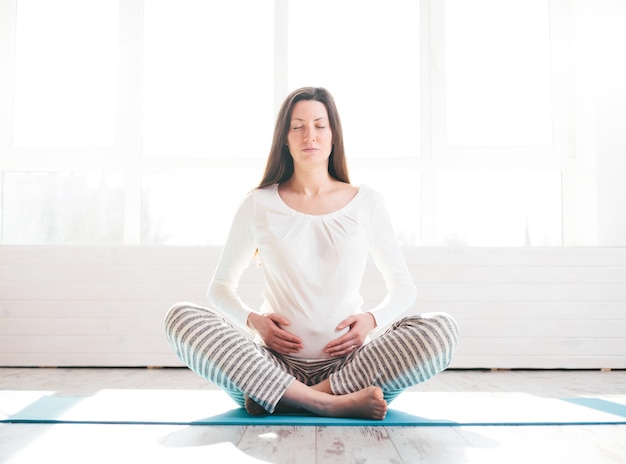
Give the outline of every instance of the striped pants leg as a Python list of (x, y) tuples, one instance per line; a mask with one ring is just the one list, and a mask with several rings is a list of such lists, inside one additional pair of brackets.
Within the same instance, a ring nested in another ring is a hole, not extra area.
[(245, 394), (269, 412), (273, 412), (278, 402), (294, 379), (268, 349), (255, 343), (236, 329), (219, 314), (209, 309), (188, 303), (182, 303), (171, 307), (165, 318), (165, 326), (167, 338), (175, 353), (192, 371), (226, 391), (240, 406), (244, 405)]
[(349, 357), (342, 366), (330, 375), (331, 388), (335, 394), (344, 394), (360, 390), (370, 385), (379, 386), (383, 391), (385, 399), (389, 402), (404, 390), (427, 380), (448, 367), (457, 344), (459, 331), (455, 320), (447, 314), (438, 312), (406, 317), (393, 324), (385, 333), (363, 346)]

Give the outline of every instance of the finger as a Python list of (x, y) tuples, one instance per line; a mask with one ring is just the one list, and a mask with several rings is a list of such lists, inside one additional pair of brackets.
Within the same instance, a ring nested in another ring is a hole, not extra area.
[(276, 338), (294, 345), (302, 346), (303, 342), (300, 338), (292, 334), (291, 333), (281, 329), (279, 329), (275, 334)]
[(350, 354), (358, 349), (358, 347), (356, 344), (352, 344), (343, 348), (342, 351), (338, 352), (341, 354), (346, 355)]
[(346, 349), (351, 345), (355, 344), (360, 346), (361, 344), (358, 334), (354, 334), (349, 332), (344, 335), (330, 342), (326, 346), (326, 350), (340, 351)]
[(288, 319), (283, 316), (274, 313), (270, 313), (266, 315), (269, 319), (281, 325), (289, 325), (290, 323)]
[(277, 338), (271, 347), (277, 351), (283, 354), (289, 354), (298, 352), (303, 348), (302, 344), (287, 341)]
[(301, 349), (303, 347), (303, 343), (301, 339), (287, 331), (279, 329), (274, 333), (275, 340), (283, 346), (293, 347)]
[(354, 316), (349, 316), (349, 317), (339, 323), (336, 329), (338, 330), (342, 330), (353, 325), (356, 321), (356, 317)]
[(351, 340), (351, 341), (327, 349), (326, 351), (329, 355), (333, 356), (344, 355), (350, 354), (350, 353), (355, 351), (362, 346), (357, 340)]
[(328, 343), (325, 348), (326, 351), (335, 351), (345, 349), (346, 345), (350, 344), (349, 343), (349, 339), (344, 336), (339, 338)]

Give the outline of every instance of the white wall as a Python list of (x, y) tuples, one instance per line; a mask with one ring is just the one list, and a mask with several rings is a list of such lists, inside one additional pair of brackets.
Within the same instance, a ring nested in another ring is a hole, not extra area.
[[(463, 337), (451, 367), (466, 368), (626, 368), (626, 248), (411, 248), (404, 250), (418, 288), (418, 299), (414, 309), (422, 311), (440, 310), (449, 312), (458, 319)], [(180, 366), (164, 338), (162, 323), (164, 313), (171, 304), (185, 299), (204, 304), (206, 289), (219, 253), (219, 248), (199, 247), (0, 247), (0, 366)], [(246, 274), (240, 290), (252, 305), (259, 303), (260, 271), (252, 265)], [(373, 303), (384, 291), (375, 267), (367, 271), (364, 293), (367, 302)]]

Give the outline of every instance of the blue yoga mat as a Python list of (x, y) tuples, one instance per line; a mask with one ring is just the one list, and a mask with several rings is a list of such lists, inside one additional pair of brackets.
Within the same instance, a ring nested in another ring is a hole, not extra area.
[(103, 390), (90, 397), (55, 396), (52, 392), (0, 392), (0, 422), (9, 423), (157, 424), (180, 425), (265, 425), (288, 426), (428, 426), (543, 425), (587, 425), (626, 424), (626, 404), (599, 398), (576, 398), (554, 399), (519, 393), (503, 394), (439, 392), (435, 393), (406, 392), (392, 403), (385, 419), (381, 421), (375, 420), (322, 417), (304, 414), (279, 414), (267, 416), (250, 416), (221, 391), (155, 390)]

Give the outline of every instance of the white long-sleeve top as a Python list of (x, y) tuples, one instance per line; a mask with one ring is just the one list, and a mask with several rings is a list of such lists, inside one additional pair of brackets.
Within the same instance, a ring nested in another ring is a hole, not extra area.
[[(328, 354), (323, 351), (326, 344), (344, 333), (336, 330), (337, 325), (350, 315), (368, 311), (374, 315), (379, 329), (388, 326), (415, 301), (416, 290), (390, 221), (382, 195), (362, 185), (350, 202), (335, 212), (318, 215), (304, 214), (289, 207), (281, 198), (276, 185), (254, 190), (246, 196), (236, 213), (208, 292), (209, 302), (241, 327), (247, 328), (247, 318), (252, 309), (236, 294), (240, 276), (250, 264), (254, 251), (258, 249), (264, 277), (263, 304), (256, 312), (281, 314), (291, 322), (285, 329), (302, 339), (305, 348), (293, 356), (311, 359), (328, 358)], [(360, 291), (368, 257), (370, 253), (386, 284), (387, 296), (373, 308), (364, 308)]]

